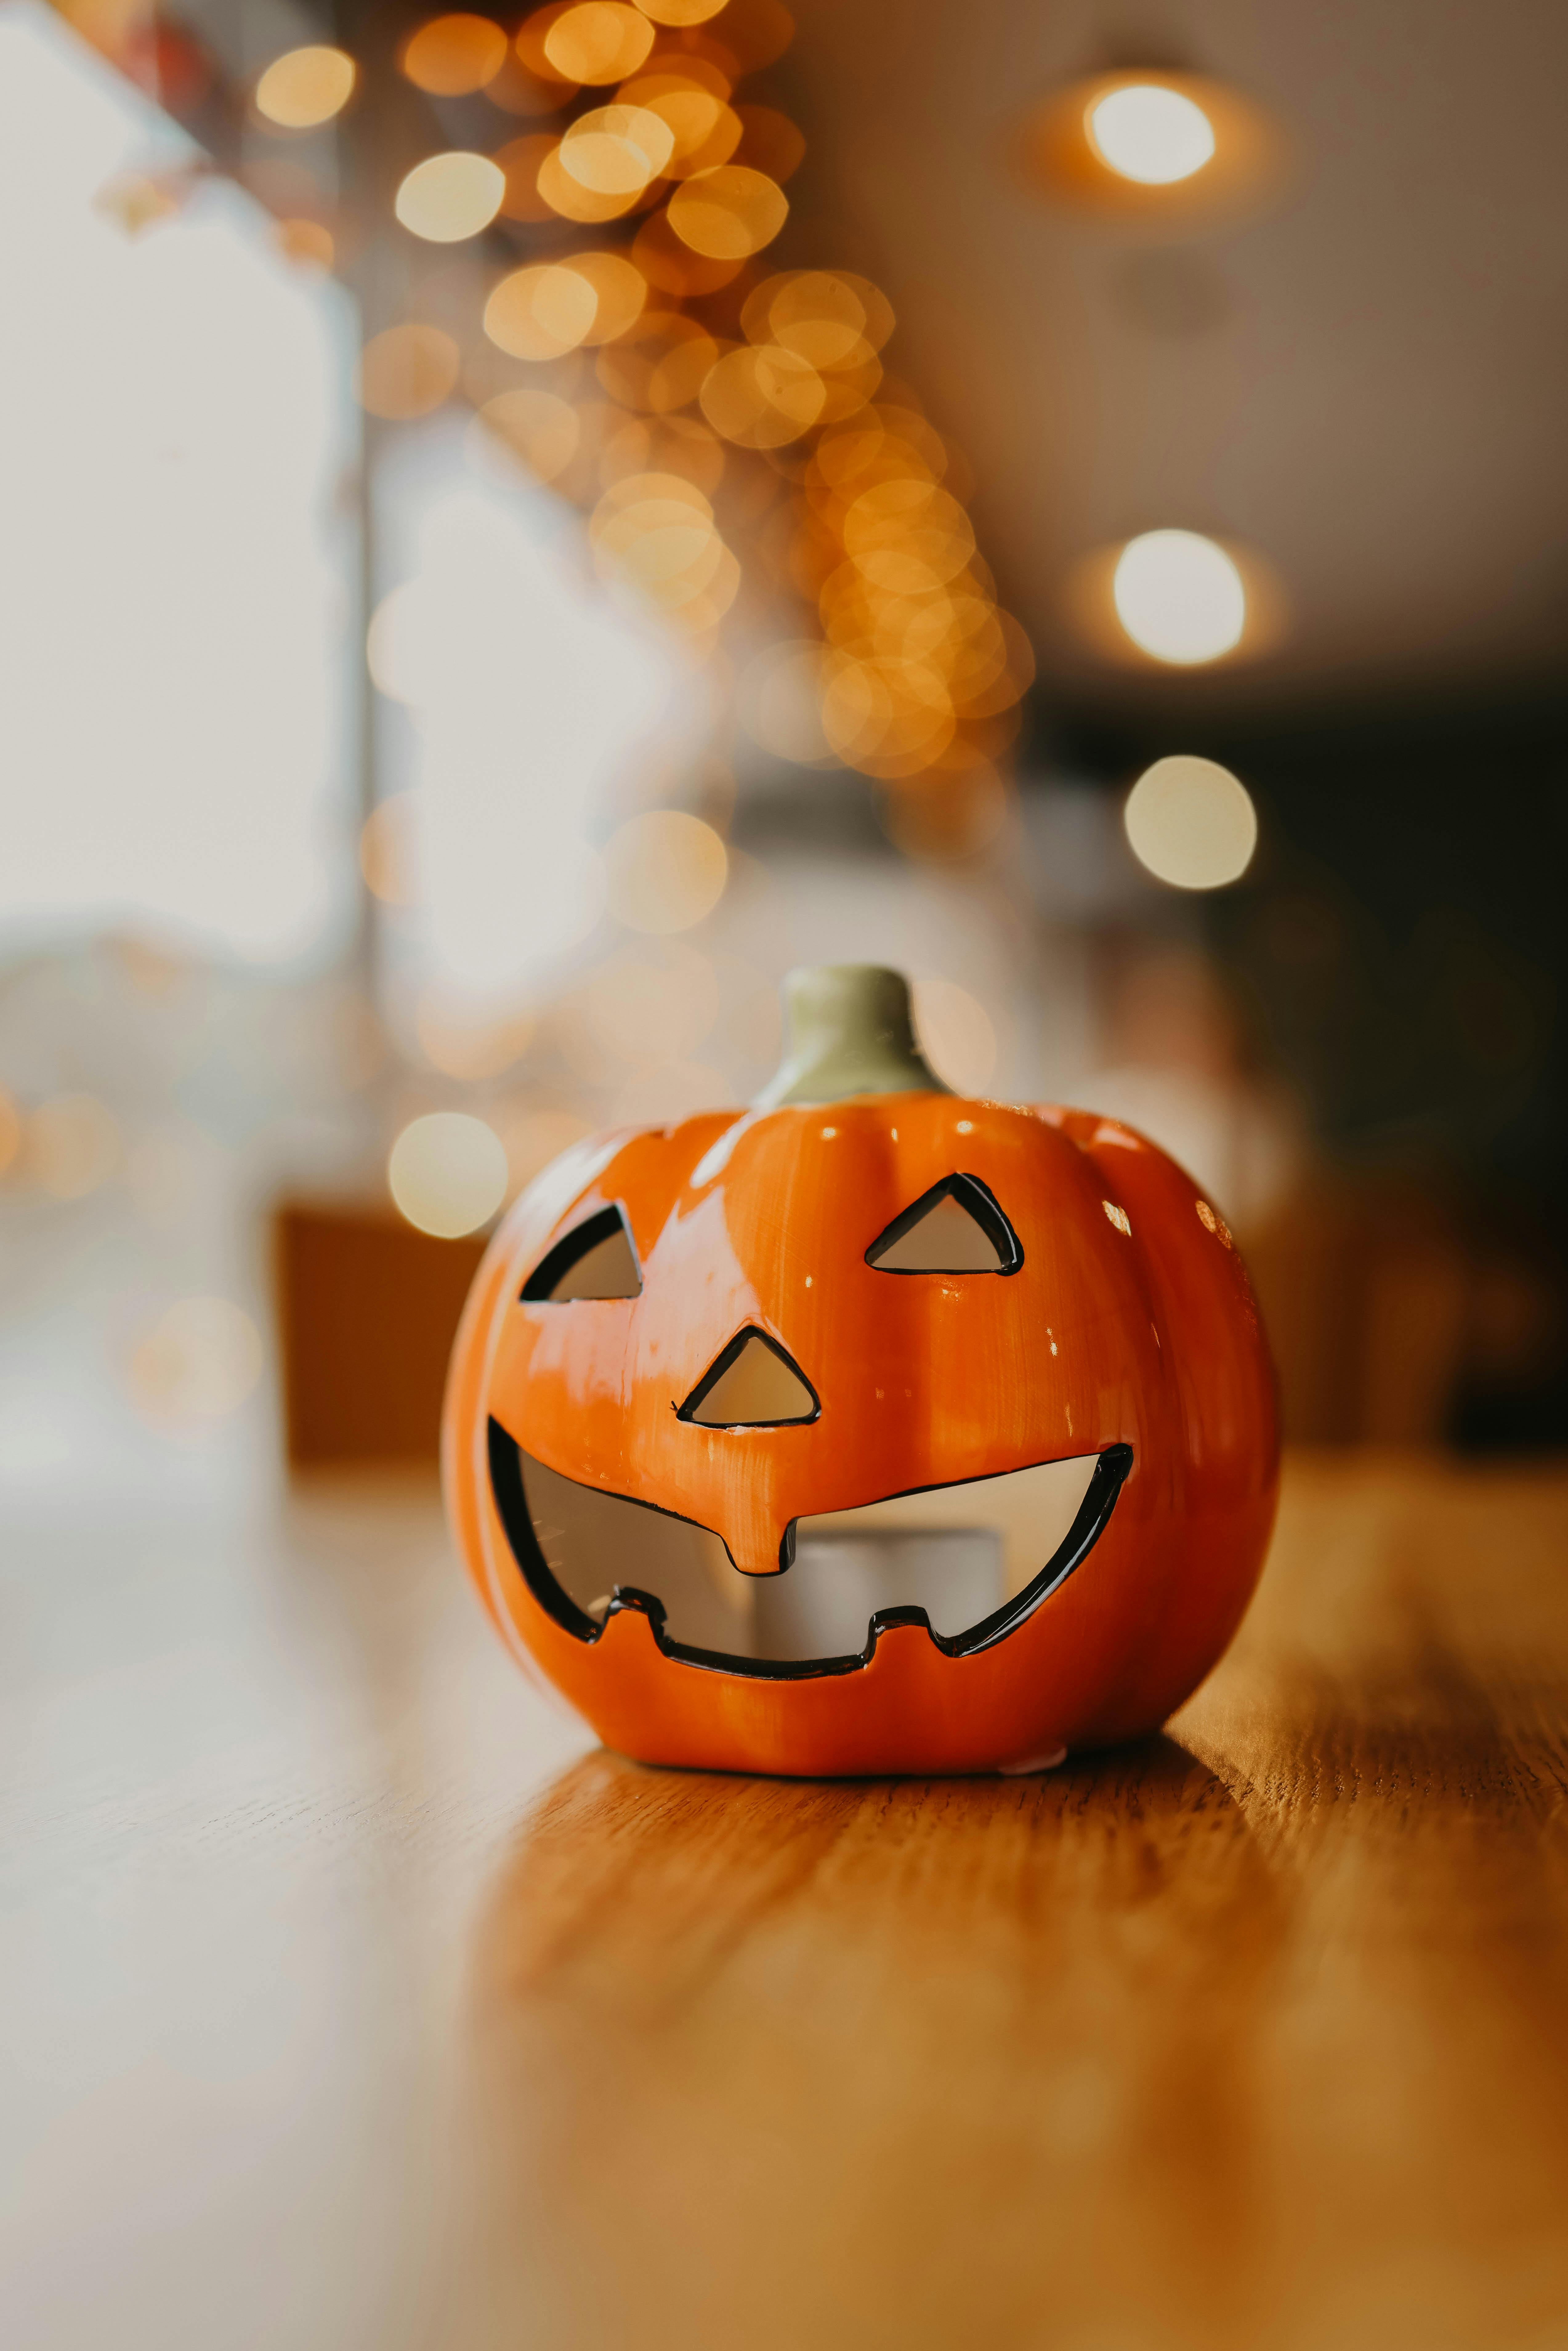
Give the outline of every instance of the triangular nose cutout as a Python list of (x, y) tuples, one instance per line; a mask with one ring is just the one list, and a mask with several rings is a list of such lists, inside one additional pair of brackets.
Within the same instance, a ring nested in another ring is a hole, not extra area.
[(703, 1426), (729, 1429), (800, 1424), (815, 1420), (821, 1410), (820, 1401), (807, 1379), (781, 1345), (754, 1326), (737, 1334), (719, 1353), (677, 1412), (679, 1419)]
[(866, 1262), (876, 1270), (897, 1274), (983, 1272), (1008, 1274), (1016, 1271), (1023, 1262), (1021, 1247), (997, 1199), (977, 1178), (958, 1173), (938, 1183), (894, 1219), (865, 1252)]

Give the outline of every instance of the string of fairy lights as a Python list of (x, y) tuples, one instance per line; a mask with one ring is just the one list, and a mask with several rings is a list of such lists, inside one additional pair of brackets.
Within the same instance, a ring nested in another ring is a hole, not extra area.
[[(775, 0), (550, 0), (511, 32), (486, 16), (446, 13), (420, 25), (400, 45), (398, 70), (434, 102), (484, 95), (530, 126), (487, 152), (449, 147), (413, 164), (395, 190), (396, 220), (416, 238), (453, 246), (486, 233), (536, 238), (536, 256), (493, 275), (474, 323), (493, 358), (474, 362), (451, 326), (404, 318), (370, 340), (361, 367), (361, 398), (379, 415), (410, 419), (466, 392), (486, 428), (536, 475), (582, 508), (596, 563), (655, 610), (698, 659), (728, 643), (745, 655), (740, 719), (767, 751), (812, 766), (855, 769), (878, 784), (889, 829), (906, 847), (941, 854), (975, 847), (998, 831), (1007, 805), (999, 770), (1033, 667), (1024, 631), (1001, 608), (966, 507), (964, 465), (885, 361), (895, 317), (881, 289), (847, 267), (775, 266), (805, 139), (786, 112), (752, 93), (792, 40), (793, 21)], [(259, 79), (255, 105), (268, 122), (298, 129), (329, 120), (352, 96), (356, 67), (342, 50), (314, 47), (277, 58)]]

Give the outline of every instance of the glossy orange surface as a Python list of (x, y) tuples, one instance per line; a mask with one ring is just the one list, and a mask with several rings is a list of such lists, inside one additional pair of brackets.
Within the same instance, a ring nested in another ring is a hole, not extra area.
[[(1223, 1223), (1173, 1160), (1122, 1125), (1077, 1111), (1009, 1108), (928, 1092), (693, 1119), (671, 1130), (613, 1135), (569, 1152), (519, 1200), (497, 1234), (465, 1310), (449, 1382), (444, 1443), (448, 1510), (478, 1593), (510, 1647), (572, 1702), (608, 1744), (646, 1761), (796, 1774), (988, 1770), (1056, 1750), (1104, 1744), (1158, 1727), (1225, 1649), (1253, 1589), (1274, 1514), (1278, 1453), (1272, 1374), (1246, 1273)], [(532, 1456), (570, 1478), (658, 1506), (719, 1533), (741, 1570), (771, 1573), (791, 1520), (1126, 1443), (1134, 1463), (1107, 1526), (1081, 1568), (1006, 1637), (972, 1656), (947, 1656), (919, 1626), (886, 1630), (860, 1671), (786, 1681), (701, 1667), (662, 1655), (643, 1615), (614, 1614), (596, 1641), (580, 1641), (539, 1607), (514, 1561), (490, 1491), (486, 1439), (490, 1415)], [(977, 1176), (999, 1200), (1024, 1249), (1017, 1273), (885, 1275), (865, 1264), (866, 1248), (913, 1200), (956, 1171)], [(726, 1343), (748, 1323), (774, 1335), (811, 1381), (822, 1410), (810, 1425), (716, 1430), (678, 1420), (675, 1410)], [(561, 1234), (612, 1202), (625, 1211), (643, 1272), (641, 1297), (538, 1306), (518, 1302), (524, 1280)]]

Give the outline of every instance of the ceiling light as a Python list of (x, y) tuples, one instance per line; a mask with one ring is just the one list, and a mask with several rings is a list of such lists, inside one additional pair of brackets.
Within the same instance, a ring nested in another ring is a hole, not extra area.
[(1291, 145), (1282, 125), (1240, 89), (1219, 80), (1186, 72), (1121, 69), (1061, 83), (1022, 123), (1019, 161), (1028, 177), (1052, 200), (1108, 223), (1134, 224), (1161, 236), (1180, 235), (1198, 225), (1245, 217), (1275, 197), (1288, 174)]
[(1116, 562), (1113, 581), (1113, 598), (1122, 627), (1138, 647), (1156, 660), (1175, 665), (1195, 665), (1212, 661), (1233, 649), (1240, 642), (1247, 617), (1247, 599), (1239, 569), (1225, 549), (1203, 535), (1185, 530), (1161, 529), (1129, 540)]
[(1188, 179), (1211, 160), (1217, 148), (1213, 126), (1200, 106), (1176, 89), (1155, 83), (1133, 83), (1112, 89), (1090, 107), (1087, 118), (1090, 135), (1102, 160), (1124, 178), (1146, 185), (1165, 185)]

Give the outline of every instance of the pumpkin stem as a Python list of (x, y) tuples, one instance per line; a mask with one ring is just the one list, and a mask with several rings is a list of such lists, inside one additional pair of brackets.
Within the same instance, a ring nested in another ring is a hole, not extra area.
[(903, 975), (888, 968), (862, 965), (801, 967), (787, 975), (783, 985), (786, 1029), (785, 1054), (779, 1069), (755, 1102), (758, 1109), (831, 1102), (855, 1095), (910, 1092), (950, 1093), (926, 1063), (914, 1037), (909, 984)]

